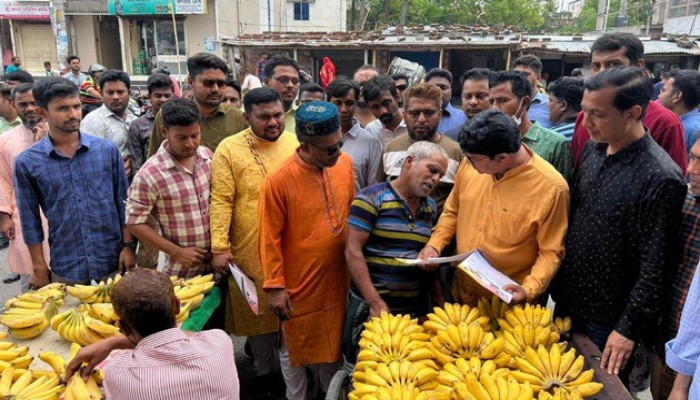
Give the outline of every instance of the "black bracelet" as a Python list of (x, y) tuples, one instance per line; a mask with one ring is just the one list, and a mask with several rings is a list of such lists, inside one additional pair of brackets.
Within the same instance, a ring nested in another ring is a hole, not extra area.
[(137, 242), (125, 242), (123, 243), (122, 244), (122, 249), (127, 248), (129, 248), (133, 250), (136, 250), (137, 244)]

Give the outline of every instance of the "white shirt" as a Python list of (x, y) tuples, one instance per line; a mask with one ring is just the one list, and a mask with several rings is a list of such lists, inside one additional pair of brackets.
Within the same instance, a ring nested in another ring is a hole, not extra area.
[(358, 122), (348, 131), (342, 150), (348, 154), (352, 159), (355, 182), (355, 188), (357, 193), (364, 188), (378, 183), (377, 179), (377, 174), (382, 154), (382, 144), (378, 136), (372, 134), (362, 128)]
[(368, 132), (378, 137), (381, 141), (383, 146), (392, 140), (404, 134), (408, 134), (408, 130), (404, 118), (400, 123), (394, 131), (392, 131), (384, 126), (382, 122), (378, 118), (367, 125), (365, 128)]
[(129, 126), (137, 117), (127, 109), (124, 112), (124, 119), (120, 118), (111, 111), (104, 105), (88, 114), (83, 120), (80, 127), (80, 131), (108, 140), (116, 144), (122, 157), (130, 156), (130, 152), (127, 145)]
[(244, 80), (241, 86), (241, 90), (245, 93), (246, 93), (252, 89), (262, 87), (262, 85), (260, 79), (256, 76), (252, 74), (248, 74), (244, 79)]

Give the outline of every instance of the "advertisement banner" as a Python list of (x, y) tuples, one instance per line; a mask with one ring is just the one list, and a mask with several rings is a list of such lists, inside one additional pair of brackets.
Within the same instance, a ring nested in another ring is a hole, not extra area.
[(110, 15), (128, 16), (129, 15), (148, 15), (171, 14), (171, 7), (174, 7), (174, 14), (206, 14), (206, 0), (113, 0), (109, 0), (108, 9)]
[(6, 19), (38, 20), (49, 20), (49, 2), (0, 2), (0, 17)]

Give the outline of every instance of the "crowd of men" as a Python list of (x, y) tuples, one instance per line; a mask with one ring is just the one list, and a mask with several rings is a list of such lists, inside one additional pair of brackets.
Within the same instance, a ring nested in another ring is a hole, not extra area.
[[(511, 304), (556, 302), (556, 314), (572, 316), (575, 330), (585, 333), (602, 350), (601, 368), (619, 376), (632, 392), (642, 391), (647, 374), (632, 371), (646, 365), (654, 399), (686, 399), (700, 396), (697, 374), (700, 287), (695, 272), (700, 256), (700, 141), (700, 72), (675, 70), (666, 77), (654, 102), (652, 82), (644, 68), (644, 46), (633, 34), (615, 33), (602, 36), (592, 45), (589, 77), (564, 77), (542, 86), (542, 63), (532, 54), (516, 58), (511, 71), (468, 70), (461, 77), (461, 110), (451, 104), (454, 75), (436, 68), (415, 83), (406, 75), (389, 76), (366, 64), (351, 77), (338, 76), (325, 86), (302, 82), (301, 68), (292, 58), (277, 54), (264, 59), (261, 81), (247, 72), (242, 88), (231, 83), (227, 63), (212, 54), (201, 53), (188, 58), (188, 93), (177, 97), (172, 79), (158, 72), (148, 78), (149, 111), (137, 117), (129, 108), (130, 77), (124, 72), (96, 67), (83, 77), (76, 56), (66, 77), (49, 76), (37, 82), (9, 82), (0, 88), (0, 114), (5, 132), (0, 135), (0, 217), (2, 234), (10, 240), (9, 264), (20, 275), (23, 291), (55, 281), (86, 284), (138, 266), (185, 278), (214, 272), (225, 300), (208, 325), (246, 338), (257, 378), (253, 396), (265, 398), (277, 382), (273, 374), (277, 354), (288, 400), (307, 399), (312, 385), (325, 392), (336, 370), (354, 364), (363, 321), (384, 311), (421, 317), (447, 300), (472, 305), (489, 292), (450, 265), (404, 266), (397, 258), (430, 258), (479, 250), (489, 263), (518, 283), (505, 288), (514, 296)], [(106, 388), (114, 397), (146, 378), (155, 383), (142, 398), (197, 398), (200, 393), (217, 393), (218, 398), (240, 397), (232, 351), (215, 329), (190, 336), (175, 331), (174, 316), (180, 308), (159, 272), (142, 271), (121, 282), (128, 290), (115, 291), (115, 310), (124, 319), (123, 336), (84, 349), (69, 369), (88, 359), (93, 365), (115, 348), (133, 348), (154, 366), (122, 374), (134, 361), (122, 358), (109, 367)], [(256, 315), (228, 275), (233, 263), (255, 282), (260, 308)], [(164, 377), (173, 373), (194, 383), (173, 388)], [(102, 103), (84, 117), (86, 95)], [(188, 349), (174, 360), (168, 357), (176, 347)]]

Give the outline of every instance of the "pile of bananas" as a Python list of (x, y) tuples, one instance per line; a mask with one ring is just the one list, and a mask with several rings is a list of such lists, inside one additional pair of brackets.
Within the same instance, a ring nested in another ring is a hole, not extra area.
[(12, 337), (23, 340), (32, 339), (40, 335), (48, 328), (50, 319), (58, 312), (58, 308), (63, 304), (64, 291), (65, 285), (59, 284), (52, 284), (35, 292), (29, 292), (21, 294), (14, 298), (9, 299), (5, 304), (5, 311), (0, 318), (0, 324), (4, 325), (9, 328), (9, 333)]
[(44, 375), (34, 378), (32, 371), (25, 370), (19, 377), (15, 378), (15, 367), (7, 367), (0, 375), (0, 397), (6, 400), (58, 400), (66, 387), (60, 384), (60, 378), (56, 375)]
[(430, 335), (418, 324), (416, 319), (412, 319), (407, 315), (392, 315), (382, 311), (381, 317), (376, 317), (365, 323), (365, 329), (362, 334), (359, 344), (360, 349), (356, 366), (356, 371), (364, 371), (368, 369), (376, 369), (379, 364), (388, 364), (395, 361), (403, 361), (422, 362), (428, 367), (437, 369), (437, 365), (432, 361), (434, 357), (428, 348)]
[(207, 274), (198, 276), (185, 280), (175, 277), (171, 277), (174, 286), (175, 294), (180, 300), (181, 306), (181, 311), (177, 318), (179, 323), (186, 320), (189, 315), (189, 312), (198, 308), (203, 300), (204, 296), (212, 290), (215, 284), (213, 280), (213, 274)]
[[(99, 400), (103, 397), (99, 387), (103, 380), (103, 371), (95, 369), (86, 382), (82, 379), (80, 370), (75, 373), (68, 381), (65, 387), (63, 400)], [(65, 375), (67, 364), (77, 353), (81, 346), (72, 342), (69, 360), (65, 360), (59, 355), (50, 351), (46, 351), (39, 353), (39, 358), (51, 366), (57, 376), (62, 377)]]
[(490, 331), (491, 327), (488, 316), (482, 315), (478, 308), (471, 308), (467, 305), (445, 303), (444, 308), (435, 307), (434, 312), (427, 315), (428, 319), (423, 325), (426, 330), (430, 332), (437, 332), (442, 330), (446, 330), (449, 325), (459, 326), (461, 324), (469, 325), (476, 324), (480, 325), (484, 331)]
[(503, 353), (503, 339), (495, 337), (493, 333), (489, 332), (485, 332), (479, 324), (468, 325), (461, 323), (459, 326), (449, 325), (446, 330), (438, 331), (436, 335), (431, 338), (431, 349), (438, 363), (443, 366), (448, 363), (452, 362), (459, 358), (464, 358), (469, 359), (473, 357), (478, 357), (482, 359), (494, 359)]
[(360, 343), (360, 350), (355, 370), (352, 375), (353, 390), (348, 397), (353, 400), (580, 400), (594, 395), (604, 388), (602, 384), (593, 382), (594, 370), (583, 371), (585, 357), (576, 355), (575, 349), (567, 350), (567, 343), (559, 341), (571, 330), (571, 321), (569, 317), (553, 319), (551, 310), (540, 306), (526, 305), (511, 307), (497, 299), (482, 298), (476, 308), (454, 304), (445, 304), (444, 308), (435, 308), (422, 327), (408, 316), (385, 314), (366, 322)]
[(69, 295), (79, 300), (83, 303), (109, 303), (111, 300), (111, 294), (114, 287), (122, 278), (121, 274), (116, 274), (114, 278), (110, 278), (106, 281), (101, 281), (97, 286), (81, 285), (68, 286), (66, 289)]
[(113, 307), (111, 303), (83, 303), (78, 306), (78, 310), (82, 313), (86, 314), (103, 322), (107, 324), (112, 324), (120, 319), (115, 312)]
[(96, 342), (102, 339), (115, 335), (119, 333), (119, 329), (112, 325), (103, 322), (88, 315), (83, 314), (74, 309), (55, 315), (51, 320), (51, 328), (56, 331), (64, 339), (72, 343), (77, 343), (83, 345), (88, 345)]
[(543, 346), (539, 346), (536, 350), (530, 347), (526, 348), (526, 358), (517, 357), (516, 360), (519, 370), (510, 372), (517, 381), (530, 383), (537, 392), (552, 392), (558, 388), (560, 392), (575, 393), (583, 398), (595, 395), (603, 388), (602, 384), (593, 382), (594, 369), (583, 371), (584, 359), (582, 355), (577, 356), (574, 348), (562, 354), (559, 346), (553, 346), (549, 351)]

